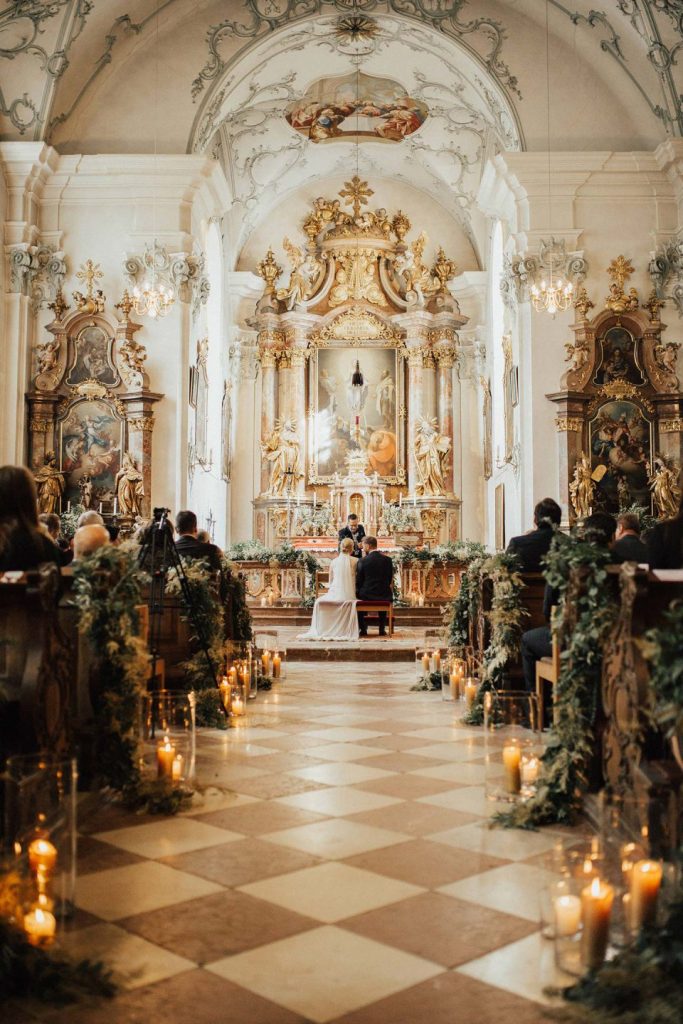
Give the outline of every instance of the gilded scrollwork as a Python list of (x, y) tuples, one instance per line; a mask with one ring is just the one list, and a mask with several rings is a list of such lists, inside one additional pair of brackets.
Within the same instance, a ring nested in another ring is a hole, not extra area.
[(557, 417), (556, 422), (556, 430), (559, 432), (568, 432), (583, 433), (583, 420), (579, 417)]

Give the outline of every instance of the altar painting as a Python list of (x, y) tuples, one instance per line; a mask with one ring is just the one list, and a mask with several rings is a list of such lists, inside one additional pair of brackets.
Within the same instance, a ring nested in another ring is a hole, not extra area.
[(652, 443), (652, 424), (644, 415), (639, 406), (630, 401), (618, 400), (601, 406), (590, 424), (590, 440), (593, 474), (596, 483), (595, 508), (611, 512), (618, 512), (620, 508), (636, 503), (646, 506), (650, 506), (650, 497), (647, 466), (651, 459)]
[(115, 493), (114, 480), (120, 467), (122, 440), (122, 423), (108, 403), (102, 400), (82, 400), (72, 405), (61, 423), (60, 440), (61, 468), (66, 477), (66, 488), (64, 499), (75, 504), (81, 500), (81, 481), (89, 479), (93, 503), (112, 501)]
[(644, 383), (644, 378), (637, 361), (636, 348), (636, 341), (632, 334), (622, 325), (616, 325), (608, 330), (598, 341), (600, 353), (600, 360), (593, 383), (598, 386), (604, 385), (623, 380), (640, 387)]
[(348, 470), (346, 459), (353, 446), (352, 435), (356, 417), (351, 407), (351, 380), (358, 361), (364, 380), (360, 416), (360, 443), (368, 458), (368, 475), (377, 473), (380, 479), (388, 481), (395, 478), (400, 461), (399, 444), (399, 400), (398, 355), (396, 349), (369, 346), (357, 347), (342, 346), (318, 349), (312, 362), (311, 393), (312, 397), (311, 444), (314, 477), (329, 481), (337, 473), (344, 475)]
[(94, 324), (90, 324), (82, 330), (74, 340), (74, 352), (72, 365), (66, 382), (68, 386), (76, 386), (88, 380), (95, 380), (108, 387), (116, 386), (119, 382), (119, 378), (111, 359), (111, 348), (113, 341), (102, 328)]

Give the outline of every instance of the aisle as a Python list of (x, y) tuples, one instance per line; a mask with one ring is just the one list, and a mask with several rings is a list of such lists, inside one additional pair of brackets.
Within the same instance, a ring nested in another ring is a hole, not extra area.
[(101, 957), (120, 971), (128, 990), (101, 1008), (43, 1012), (33, 1019), (78, 1024), (248, 1024), (301, 1024), (312, 1021), (340, 1024), (495, 1024), (510, 1017), (517, 1024), (542, 1024), (543, 987), (555, 981), (551, 945), (538, 932), (538, 893), (556, 834), (492, 831), (486, 827), (481, 732), (456, 725), (452, 708), (434, 695), (409, 693), (412, 665), (292, 665), (280, 691), (260, 698), (247, 723), (226, 733), (201, 731), (199, 762), (202, 783), (233, 791), (209, 793), (206, 805), (175, 819), (150, 820), (103, 809), (80, 844), (77, 918), (68, 941), (74, 953)]

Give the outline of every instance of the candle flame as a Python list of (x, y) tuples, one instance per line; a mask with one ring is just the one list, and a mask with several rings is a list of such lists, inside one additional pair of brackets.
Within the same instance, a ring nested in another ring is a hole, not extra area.
[(36, 923), (41, 924), (45, 922), (46, 918), (46, 912), (39, 908), (34, 909), (34, 915)]
[(601, 883), (600, 878), (596, 876), (593, 880), (591, 884), (591, 895), (598, 898), (601, 894)]

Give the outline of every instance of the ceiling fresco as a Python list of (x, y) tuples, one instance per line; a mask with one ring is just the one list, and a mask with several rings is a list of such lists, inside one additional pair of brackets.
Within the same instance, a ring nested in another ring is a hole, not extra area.
[(346, 141), (372, 139), (387, 142), (400, 142), (420, 128), (429, 114), (427, 105), (408, 95), (401, 84), (391, 79), (377, 77), (359, 72), (333, 78), (322, 78), (310, 84), (302, 96), (289, 105), (285, 112), (285, 119), (290, 126), (312, 142)]

